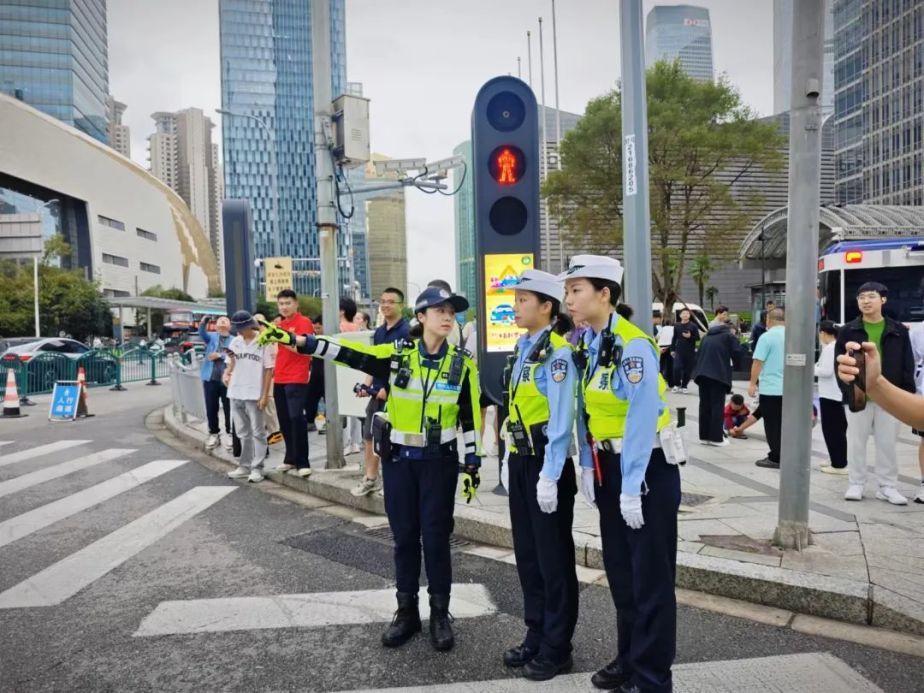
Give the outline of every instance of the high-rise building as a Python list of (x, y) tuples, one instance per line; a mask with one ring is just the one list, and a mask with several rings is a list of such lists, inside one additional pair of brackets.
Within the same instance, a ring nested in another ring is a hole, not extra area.
[[(774, 113), (781, 113), (790, 111), (792, 60), (793, 0), (774, 0), (773, 6), (774, 94), (773, 105)], [(825, 6), (824, 61), (823, 66), (821, 103), (823, 115), (828, 115), (834, 112), (834, 39), (833, 0), (824, 0)]]
[[(356, 203), (365, 207), (366, 230), (366, 251), (368, 259), (368, 280), (370, 288), (370, 296), (377, 299), (385, 288), (394, 287), (404, 291), (407, 284), (407, 247), (405, 195), (405, 188), (401, 187), (394, 190), (373, 193), (363, 201)], [(397, 177), (393, 174), (380, 176), (375, 173), (374, 162), (389, 159), (381, 155), (373, 154), (372, 159), (365, 168), (367, 180), (380, 180)]]
[(645, 51), (646, 63), (649, 67), (656, 62), (663, 60), (670, 62), (678, 59), (685, 72), (696, 79), (711, 81), (714, 76), (710, 17), (708, 9), (689, 5), (664, 6), (658, 5), (647, 14)]
[[(312, 81), (311, 29), (311, 4), (305, 0), (219, 0), (222, 106), (229, 114), (224, 116), (222, 129), (226, 197), (248, 199), (255, 219), (255, 257), (271, 256), (277, 252), (275, 238), (278, 224), (278, 254), (295, 258), (319, 258), (315, 180), (314, 93)], [(346, 87), (345, 15), (344, 0), (330, 0), (332, 96), (337, 97)], [(309, 292), (320, 287), (316, 273), (296, 274), (296, 291)], [(338, 256), (347, 251), (343, 233)]]
[(881, 204), (924, 205), (924, 135), (924, 3), (871, 0), (834, 0), (836, 159), (836, 201), (840, 204)]
[(212, 248), (217, 257), (221, 258), (221, 202), (222, 196), (221, 169), (219, 165), (217, 145), (212, 142), (212, 130), (214, 125), (201, 109), (190, 108), (175, 112), (157, 112), (151, 115), (155, 122), (155, 131), (149, 138), (149, 165), (151, 172), (177, 192), (185, 201), (193, 214), (208, 234)]
[(102, 0), (57, 0), (53, 2), (38, 0), (0, 0), (0, 90), (84, 132), (102, 142), (108, 143), (107, 97), (109, 92), (106, 1)]
[[(456, 261), (458, 270), (457, 281), (461, 293), (473, 301), (477, 293), (476, 281), (475, 234), (474, 219), (472, 149), (471, 141), (465, 141), (454, 148), (453, 155), (462, 157), (466, 164), (465, 181), (461, 180), (464, 171), (459, 168), (453, 170), (452, 183), (453, 189), (459, 188), (458, 193), (453, 196)], [(548, 231), (546, 227), (546, 205), (541, 199), (539, 219), (540, 259), (538, 268), (552, 272), (559, 272), (566, 268), (570, 256), (582, 250), (568, 234), (560, 231), (557, 219), (553, 215), (549, 216)], [(559, 163), (556, 109), (546, 107), (545, 112), (546, 143), (545, 160), (540, 168), (540, 174), (543, 179), (549, 171), (557, 170)], [(560, 110), (561, 136), (565, 135), (576, 126), (580, 119), (580, 115)], [(543, 153), (540, 144), (540, 158)]]
[(115, 150), (127, 158), (131, 158), (130, 147), (130, 131), (128, 126), (122, 123), (122, 117), (127, 107), (127, 105), (116, 100), (110, 94), (107, 98), (107, 112), (109, 145)]

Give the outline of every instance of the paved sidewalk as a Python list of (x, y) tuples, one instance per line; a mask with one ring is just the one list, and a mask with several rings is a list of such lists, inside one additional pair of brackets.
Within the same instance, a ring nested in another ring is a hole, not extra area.
[[(670, 395), (671, 407), (687, 407), (686, 437), (691, 461), (681, 469), (683, 496), (679, 523), (678, 586), (828, 618), (875, 625), (924, 636), (924, 505), (893, 506), (875, 499), (871, 481), (867, 499), (860, 503), (843, 501), (847, 477), (824, 474), (818, 468), (828, 460), (819, 425), (813, 433), (810, 523), (813, 543), (802, 551), (783, 551), (770, 545), (777, 519), (779, 472), (756, 467), (753, 462), (767, 453), (760, 424), (748, 430), (749, 440), (735, 440), (726, 448), (701, 446), (697, 441), (697, 397), (693, 388), (689, 395)], [(458, 501), (455, 532), (458, 537), (510, 548), (510, 523), (506, 497), (492, 492), (498, 484), (497, 457), (484, 459), (481, 490), (472, 505)], [(290, 475), (270, 474), (271, 479), (332, 501), (378, 513), (385, 512), (381, 495), (355, 499), (348, 491), (360, 479), (359, 455), (350, 456), (346, 469), (325, 471), (325, 439), (312, 433), (310, 458), (317, 471), (308, 481)], [(597, 512), (577, 496), (574, 527), (577, 564), (598, 570), (602, 565)], [(920, 481), (917, 463), (917, 441), (905, 427), (899, 437), (900, 491), (912, 498)], [(206, 439), (201, 422), (179, 423), (168, 406), (164, 422), (176, 434), (200, 444)], [(279, 462), (278, 446), (266, 463), (269, 470)], [(214, 455), (230, 459), (230, 454), (219, 448)]]

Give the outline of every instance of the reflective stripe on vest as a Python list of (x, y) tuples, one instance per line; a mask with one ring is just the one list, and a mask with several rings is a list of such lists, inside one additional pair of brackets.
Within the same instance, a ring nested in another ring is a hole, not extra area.
[[(399, 388), (394, 385), (395, 371), (390, 374), (390, 386), (386, 409), (389, 420), (395, 432), (414, 434), (422, 434), (421, 424), (429, 419), (438, 420), (444, 432), (456, 430), (459, 410), (459, 402), (465, 377), (465, 371), (471, 364), (467, 361), (460, 384), (449, 385), (448, 376), (453, 357), (457, 350), (453, 345), (447, 345), (447, 353), (443, 356), (439, 370), (420, 367), (422, 359), (419, 349), (419, 340), (414, 340), (414, 346), (403, 351), (402, 354), (412, 375), (406, 388)], [(422, 412), (425, 381), (429, 392), (426, 403), (426, 411)], [(429, 370), (429, 382), (426, 376)], [(472, 406), (478, 406), (477, 402)]]
[[(615, 363), (606, 367), (598, 366), (588, 380), (586, 376), (583, 384), (584, 406), (588, 416), (588, 429), (595, 440), (624, 438), (626, 417), (629, 409), (629, 402), (616, 396), (612, 390), (613, 378), (618, 377), (617, 370), (619, 364)], [(637, 339), (643, 339), (652, 347), (656, 363), (659, 352), (655, 341), (635, 325), (620, 317), (612, 329), (618, 340), (624, 346)], [(661, 430), (671, 422), (666, 395), (667, 385), (663, 378), (658, 373), (658, 394), (665, 408), (657, 421), (657, 431)]]
[[(521, 421), (527, 429), (536, 424), (547, 422), (550, 416), (549, 398), (541, 392), (536, 384), (536, 375), (539, 369), (544, 366), (544, 362), (533, 362), (525, 361), (521, 367), (520, 372), (512, 374), (509, 386), (510, 402), (509, 421), (514, 422)], [(570, 347), (569, 343), (561, 336), (553, 332), (550, 336), (550, 343), (547, 358), (551, 358), (552, 353), (563, 347)]]

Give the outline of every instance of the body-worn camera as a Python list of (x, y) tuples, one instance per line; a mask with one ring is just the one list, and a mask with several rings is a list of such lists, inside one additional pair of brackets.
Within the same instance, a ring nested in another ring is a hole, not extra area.
[(406, 362), (402, 362), (396, 373), (393, 383), (395, 387), (402, 389), (408, 387), (412, 374), (411, 370)]

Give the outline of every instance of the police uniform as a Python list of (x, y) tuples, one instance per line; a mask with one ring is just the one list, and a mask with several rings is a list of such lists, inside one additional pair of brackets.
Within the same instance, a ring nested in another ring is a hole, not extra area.
[[(509, 502), (515, 557), (524, 599), (524, 619), (528, 632), (522, 644), (506, 652), (503, 659), (508, 666), (523, 666), (526, 677), (535, 680), (545, 680), (571, 668), (572, 639), (578, 615), (578, 584), (576, 575), (572, 529), (576, 483), (574, 466), (571, 460), (577, 376), (570, 345), (549, 327), (534, 335), (526, 334), (519, 339), (505, 383), (507, 407), (507, 442), (509, 449)], [(526, 270), (512, 289), (530, 291), (562, 301), (563, 285), (554, 275), (536, 270)]]
[[(657, 345), (646, 333), (613, 312), (606, 328), (599, 333), (588, 332), (583, 336), (578, 359), (583, 368), (579, 390), (578, 438), (581, 445), (582, 491), (593, 499), (599, 511), (604, 566), (617, 613), (618, 657), (592, 677), (596, 687), (632, 691), (670, 692), (672, 684), (670, 671), (676, 648), (676, 611), (675, 582), (677, 539), (677, 517), (680, 500), (680, 481), (666, 396), (667, 385), (659, 373)], [(566, 278), (596, 277), (621, 283), (622, 267), (615, 259), (598, 256), (574, 256)], [(662, 448), (662, 440), (668, 449), (670, 464)]]
[[(477, 434), (481, 426), (479, 405), (480, 390), (477, 369), (468, 352), (444, 342), (436, 354), (428, 354), (422, 340), (405, 340), (374, 346), (307, 335), (297, 350), (355, 368), (389, 384), (384, 417), (373, 423), (374, 435), (387, 435), (387, 441), (375, 440), (381, 454), (385, 505), (395, 544), (394, 554), (398, 607), (395, 619), (381, 639), (385, 646), (400, 646), (421, 629), (418, 600), (422, 540), (430, 601), (430, 633), (432, 645), (441, 651), (452, 648), (454, 641), (448, 614), (449, 598), (452, 580), (450, 546), (456, 490), (460, 472), (456, 438), (458, 428), (462, 429), (465, 448), (465, 480), (477, 487), (481, 453)], [(449, 303), (460, 313), (469, 307), (465, 298), (431, 286), (419, 297), (414, 310), (421, 312), (432, 306)], [(267, 339), (284, 341), (293, 336), (280, 336), (269, 327), (263, 332)]]

